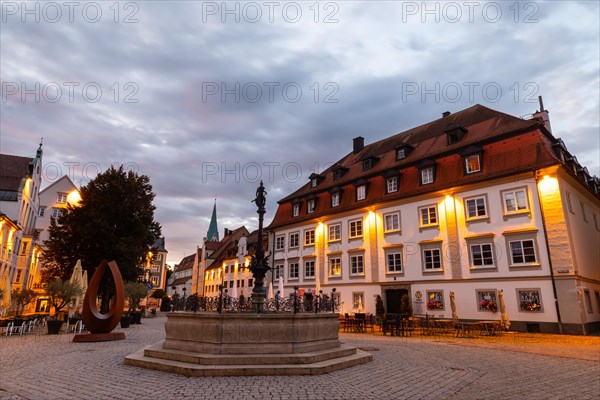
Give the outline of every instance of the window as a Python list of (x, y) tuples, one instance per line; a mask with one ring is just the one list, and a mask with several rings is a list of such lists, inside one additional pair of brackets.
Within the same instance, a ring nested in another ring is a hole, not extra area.
[(517, 293), (519, 308), (520, 311), (527, 312), (542, 312), (541, 294), (539, 289), (517, 289)]
[(465, 158), (465, 174), (469, 174), (481, 171), (480, 159), (480, 155), (472, 155)]
[(437, 207), (434, 205), (430, 206), (419, 207), (420, 221), (420, 226), (423, 227), (430, 226), (434, 226), (438, 224), (437, 213)]
[(402, 273), (402, 249), (397, 249), (392, 252), (386, 253), (386, 265), (388, 273)]
[(364, 256), (362, 255), (352, 255), (354, 256), (350, 256), (350, 263), (351, 269), (350, 271), (351, 275), (364, 275)]
[(229, 282), (229, 288), (233, 288), (234, 282), (234, 280), (230, 281)]
[(372, 168), (373, 164), (373, 160), (372, 159), (368, 159), (363, 161), (363, 171), (366, 171)]
[(333, 174), (333, 179), (335, 180), (340, 180), (343, 174), (343, 170), (341, 169), (336, 169)]
[(152, 276), (151, 278), (151, 282), (153, 286), (158, 286), (159, 282), (159, 277), (155, 276)]
[(470, 249), (471, 265), (476, 268), (479, 267), (495, 267), (492, 244), (488, 243), (482, 243), (480, 244), (471, 244)]
[(427, 302), (426, 306), (428, 310), (444, 310), (444, 300), (443, 291), (439, 291), (435, 290), (437, 291), (426, 291), (427, 301)]
[(498, 307), (497, 302), (497, 295), (496, 290), (477, 290), (476, 293), (477, 294), (478, 308), (479, 311), (493, 312), (497, 312)]
[(384, 215), (384, 232), (395, 232), (400, 230), (400, 213), (390, 213)]
[(341, 240), (341, 224), (332, 224), (334, 225), (329, 225), (328, 236), (328, 240), (331, 241), (337, 241)]
[(285, 246), (285, 236), (281, 235), (280, 236), (276, 236), (275, 241), (275, 250), (284, 250)]
[(396, 154), (396, 159), (397, 161), (406, 158), (406, 149), (404, 148), (399, 148), (401, 149), (397, 149)]
[(21, 255), (26, 255), (29, 243), (30, 242), (23, 242), (21, 246), (22, 252), (21, 250)]
[(516, 189), (502, 192), (503, 198), (504, 208), (505, 214), (518, 213), (529, 210), (527, 198), (527, 194), (525, 189)]
[(594, 213), (593, 216), (595, 227), (596, 230), (600, 231), (600, 225), (598, 221), (598, 217), (597, 214)]
[(353, 292), (352, 295), (353, 305), (353, 309), (357, 311), (357, 312), (361, 312), (364, 311), (364, 292)]
[(156, 255), (155, 260), (158, 262), (162, 262), (163, 258), (163, 254), (160, 254), (160, 253)]
[(423, 185), (430, 184), (434, 182), (434, 168), (435, 167), (432, 166), (421, 169), (420, 173), (421, 179), (421, 184)]
[(484, 195), (479, 197), (465, 199), (465, 203), (466, 207), (465, 207), (467, 215), (467, 220), (471, 220), (484, 218), (488, 216), (487, 214), (486, 199)]
[(289, 280), (294, 279), (298, 279), (299, 275), (299, 267), (298, 262), (290, 262), (288, 268), (289, 266), (289, 272), (288, 277)]
[(20, 270), (17, 270), (17, 272), (14, 283), (20, 283), (21, 280), (22, 270), (18, 269)]
[(307, 213), (314, 213), (315, 209), (315, 200), (313, 199), (309, 200), (308, 199), (307, 206)]
[(525, 240), (517, 240), (509, 242), (512, 264), (517, 264), (536, 263), (537, 261), (534, 240), (529, 239)]
[(572, 205), (571, 196), (570, 192), (566, 191), (566, 198), (567, 206), (569, 211), (574, 214), (573, 208)]
[(599, 313), (600, 311), (600, 292), (596, 291), (594, 293), (595, 295), (596, 303), (598, 311)]
[(52, 209), (51, 217), (55, 218), (59, 218), (61, 215), (62, 214), (61, 209), (55, 208)]
[(318, 184), (318, 178), (312, 178), (311, 181), (311, 185), (312, 187), (316, 187)]
[(309, 261), (305, 261), (305, 278), (311, 278), (311, 279), (315, 277), (315, 261), (313, 260), (307, 260)]
[(352, 238), (362, 237), (363, 233), (362, 223), (362, 219), (360, 220), (350, 221), (349, 224), (349, 237)]
[(300, 204), (298, 203), (294, 204), (293, 203), (292, 209), (292, 213), (293, 217), (295, 217), (299, 216), (300, 212)]
[(65, 194), (58, 194), (57, 203), (59, 203), (63, 204), (67, 202), (67, 195)]
[(304, 231), (304, 245), (307, 246), (311, 246), (315, 244), (315, 229), (309, 229)]
[(45, 207), (40, 207), (39, 212), (39, 216), (42, 217), (44, 216), (45, 212)]
[(441, 257), (441, 250), (438, 248), (433, 248), (431, 249), (423, 249), (423, 267), (425, 271), (436, 270), (442, 270)]
[(588, 222), (587, 216), (586, 213), (585, 206), (584, 202), (580, 200), (580, 205), (582, 213), (583, 220), (586, 222)]
[(334, 257), (329, 259), (329, 276), (341, 276), (341, 258), (337, 257)]
[(340, 205), (340, 193), (338, 192), (336, 192), (331, 194), (331, 207), (336, 207)]
[(398, 191), (398, 177), (391, 177), (386, 179), (386, 193), (393, 193)]
[(249, 279), (248, 280), (248, 287), (252, 287), (253, 285), (253, 279), (251, 278)]
[(280, 276), (283, 276), (283, 264), (278, 264), (274, 266), (274, 279), (278, 280)]
[(291, 248), (295, 248), (299, 247), (299, 233), (297, 232), (293, 233), (290, 233), (289, 238), (289, 247)]
[(586, 306), (588, 313), (593, 313), (592, 302), (589, 290), (585, 289), (587, 290), (584, 290), (584, 295), (586, 302)]
[(364, 200), (366, 197), (366, 185), (361, 185), (356, 188), (356, 200), (359, 201)]

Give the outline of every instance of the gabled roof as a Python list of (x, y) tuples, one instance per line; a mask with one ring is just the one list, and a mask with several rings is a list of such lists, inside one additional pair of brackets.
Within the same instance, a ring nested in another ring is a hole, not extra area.
[(30, 165), (33, 159), (34, 158), (2, 154), (0, 154), (0, 190), (7, 191), (18, 191), (22, 180), (31, 174), (31, 170)]
[(248, 230), (243, 226), (232, 231), (219, 242), (220, 246), (209, 257), (214, 260), (212, 264), (206, 269), (208, 270), (214, 268), (220, 267), (222, 262), (227, 259), (231, 258), (228, 254), (228, 250), (235, 249), (237, 254), (237, 247), (239, 239), (249, 234)]
[(159, 237), (154, 243), (152, 247), (155, 251), (159, 252), (163, 252), (168, 253), (168, 252), (165, 247), (165, 237)]
[(196, 253), (187, 256), (182, 259), (180, 263), (175, 266), (174, 271), (175, 272), (191, 269), (193, 268), (196, 255)]
[(52, 188), (54, 186), (64, 180), (67, 180), (68, 182), (73, 188), (78, 189), (77, 187), (72, 181), (69, 177), (68, 175), (65, 175), (60, 178), (51, 183), (51, 184), (39, 192), (40, 196), (41, 195)]
[[(341, 179), (333, 180), (333, 167), (324, 172), (325, 178), (316, 188), (308, 183), (295, 192), (279, 201), (279, 207), (269, 229), (397, 199), (517, 173), (559, 163), (551, 147), (550, 135), (537, 119), (525, 120), (478, 105), (469, 108), (365, 146), (359, 153), (350, 153), (334, 164), (348, 169)], [(469, 152), (478, 147), (484, 153), (483, 169), (480, 174), (464, 175), (464, 150)], [(421, 185), (418, 170), (426, 165), (436, 165), (436, 178), (433, 184)], [(449, 144), (445, 130), (449, 126), (462, 126), (467, 131), (458, 143)], [(385, 193), (385, 179), (392, 171), (400, 178), (400, 190), (389, 194)], [(362, 201), (355, 201), (356, 185), (361, 183), (368, 183), (367, 198)], [(334, 188), (341, 190), (341, 198), (339, 207), (330, 207), (330, 190)], [(396, 160), (396, 149), (401, 145), (408, 145), (413, 148), (405, 159)], [(381, 159), (370, 169), (364, 172), (361, 160), (376, 157)], [(315, 213), (306, 214), (306, 201), (309, 197), (317, 200)], [(301, 205), (300, 216), (292, 217), (292, 204), (299, 201)]]

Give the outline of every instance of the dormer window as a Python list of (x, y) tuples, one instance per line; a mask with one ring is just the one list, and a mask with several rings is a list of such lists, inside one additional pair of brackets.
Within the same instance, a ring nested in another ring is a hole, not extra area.
[(311, 187), (316, 187), (324, 178), (324, 176), (319, 174), (314, 173), (309, 176), (309, 178), (311, 183)]
[(331, 194), (331, 207), (336, 207), (340, 205), (340, 192), (336, 192)]
[(341, 179), (344, 174), (348, 171), (348, 168), (344, 167), (337, 163), (332, 167), (333, 175), (333, 180), (337, 180)]
[(461, 125), (454, 123), (450, 123), (444, 131), (447, 136), (447, 142), (448, 146), (458, 143), (463, 137), (467, 133), (467, 129)]
[(363, 171), (365, 171), (369, 170), (379, 161), (379, 157), (373, 156), (363, 160)]
[(359, 201), (366, 199), (366, 185), (361, 185), (356, 187), (356, 200)]
[(300, 215), (300, 211), (301, 205), (300, 201), (295, 201), (292, 205), (292, 216), (295, 217), (299, 216)]
[(316, 202), (315, 198), (307, 201), (307, 212), (308, 214), (313, 213), (315, 212)]
[(405, 159), (409, 154), (412, 151), (413, 147), (409, 145), (405, 144), (400, 144), (402, 145), (397, 146), (395, 150), (396, 161), (399, 161)]
[(421, 184), (424, 185), (433, 183), (435, 178), (435, 168), (434, 166), (430, 166), (424, 168), (420, 170)]
[(398, 177), (391, 177), (386, 179), (386, 194), (393, 193), (398, 191)]
[(476, 173), (481, 171), (480, 155), (479, 154), (475, 154), (467, 157), (464, 159), (465, 165), (465, 173), (468, 174)]
[(343, 175), (342, 170), (338, 170), (334, 171), (334, 180), (338, 180), (341, 179), (342, 175)]

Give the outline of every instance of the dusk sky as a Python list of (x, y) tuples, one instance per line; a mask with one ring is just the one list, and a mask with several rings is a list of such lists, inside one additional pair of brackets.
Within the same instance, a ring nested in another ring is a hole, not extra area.
[(538, 109), (538, 96), (542, 94), (554, 133), (593, 175), (600, 175), (600, 33), (599, 1), (405, 2), (398, 1), (220, 2), (180, 1), (17, 2), (2, 1), (0, 32), (0, 152), (33, 157), (43, 136), (44, 187), (67, 173), (79, 187), (110, 166), (120, 164), (150, 177), (156, 196), (156, 220), (161, 223), (169, 252), (168, 263), (174, 265), (200, 245), (206, 233), (216, 195), (219, 230), (246, 225), (250, 231), (258, 227), (256, 208), (251, 201), (261, 178), (268, 191), (266, 224), (274, 217), (277, 201), (306, 183), (311, 172), (319, 172), (351, 151), (353, 137), (363, 136), (367, 144), (441, 117), (442, 111), (456, 112), (478, 103), (525, 119)]

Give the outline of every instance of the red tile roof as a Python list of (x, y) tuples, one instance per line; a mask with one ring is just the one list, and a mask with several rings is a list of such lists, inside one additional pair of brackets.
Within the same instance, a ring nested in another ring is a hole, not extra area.
[[(333, 181), (332, 167), (324, 172), (325, 179), (315, 188), (308, 183), (292, 194), (279, 201), (280, 205), (269, 229), (384, 202), (516, 173), (528, 171), (561, 162), (551, 149), (551, 142), (543, 131), (543, 125), (537, 120), (525, 120), (496, 111), (480, 105), (476, 105), (467, 109), (368, 145), (360, 153), (347, 155), (336, 163), (348, 169), (341, 179)], [(473, 151), (483, 150), (482, 172), (465, 176), (462, 154), (469, 149)], [(435, 162), (436, 168), (435, 182), (427, 185), (420, 185), (419, 168), (427, 161)], [(444, 131), (451, 123), (467, 128), (467, 132), (457, 144), (449, 145)], [(385, 175), (396, 170), (400, 176), (398, 193), (385, 194)], [(369, 183), (366, 200), (355, 202), (355, 185), (361, 178)], [(334, 208), (330, 207), (330, 190), (337, 187), (342, 190), (340, 205)], [(410, 145), (413, 149), (405, 159), (397, 161), (395, 149), (404, 144)], [(315, 213), (306, 214), (306, 200), (308, 196), (316, 196), (317, 201)], [(362, 161), (374, 156), (379, 157), (379, 161), (369, 171), (363, 171)], [(302, 200), (300, 215), (292, 218), (292, 200)]]
[(4, 190), (17, 191), (19, 188), (22, 180), (28, 176), (30, 172), (30, 166), (29, 166), (33, 159), (30, 157), (24, 157), (4, 154), (0, 154), (0, 190)]

